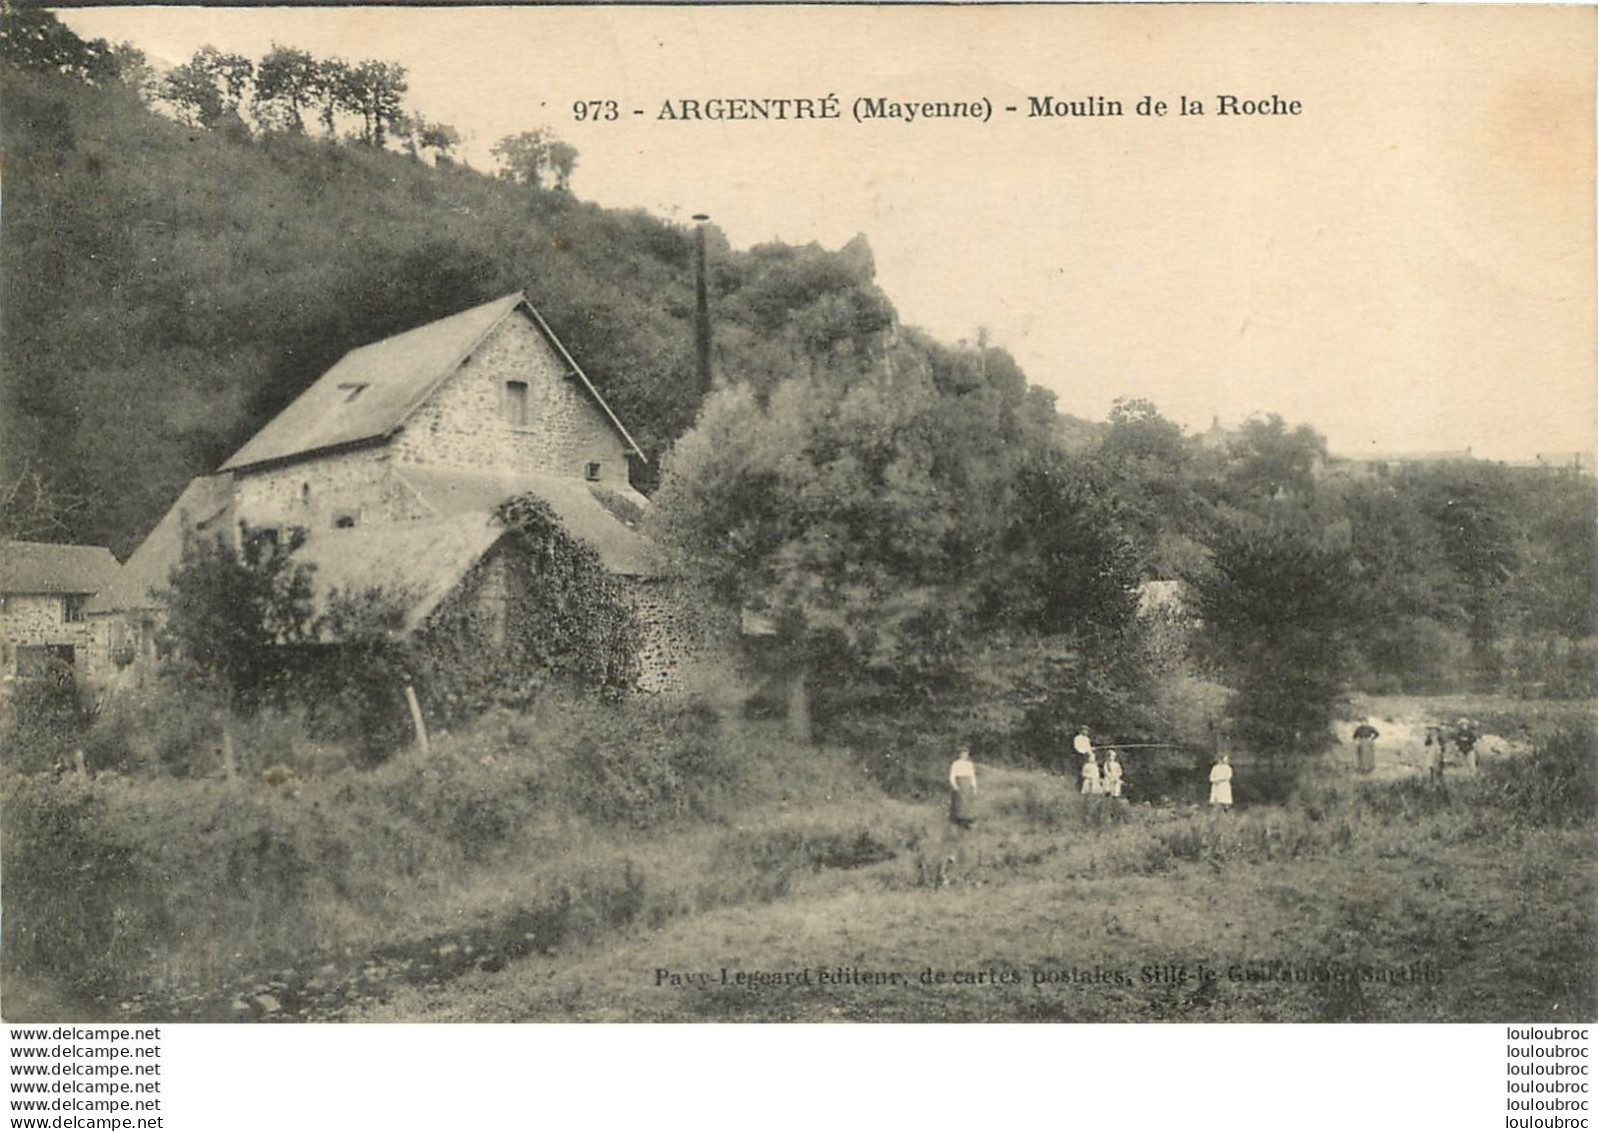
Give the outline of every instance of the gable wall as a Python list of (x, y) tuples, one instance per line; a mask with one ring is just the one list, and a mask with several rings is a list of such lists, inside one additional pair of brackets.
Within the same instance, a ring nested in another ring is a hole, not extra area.
[[(433, 393), (408, 420), (390, 446), (400, 465), (511, 473), (540, 473), (582, 478), (590, 462), (600, 464), (600, 481), (622, 486), (629, 482), (625, 446), (606, 416), (575, 378), (567, 375), (563, 361), (525, 316), (515, 313), (497, 327), (449, 381)], [(527, 382), (527, 424), (518, 427), (505, 420), (503, 402), (506, 381)]]

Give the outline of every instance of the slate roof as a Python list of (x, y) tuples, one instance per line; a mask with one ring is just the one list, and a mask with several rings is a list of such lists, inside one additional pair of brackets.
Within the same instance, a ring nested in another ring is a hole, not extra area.
[(159, 608), (161, 603), (150, 595), (152, 591), (168, 588), (170, 572), (181, 562), (184, 521), (197, 530), (216, 529), (230, 510), (232, 498), (231, 476), (220, 475), (195, 478), (109, 583), (86, 604), (85, 611), (90, 614), (124, 610)]
[[(568, 533), (594, 547), (607, 569), (619, 575), (637, 577), (658, 576), (658, 571), (646, 539), (603, 503), (593, 487), (583, 480), (538, 474), (497, 475), (480, 472), (404, 469), (399, 474), (436, 513), (490, 515), (504, 500), (530, 492), (550, 505)], [(641, 495), (609, 485), (597, 489), (632, 497), (640, 513), (649, 504)]]
[(49, 594), (86, 595), (98, 592), (115, 576), (119, 568), (117, 561), (107, 548), (94, 546), (11, 541), (0, 542), (0, 593), (45, 595)]
[(354, 596), (376, 587), (404, 598), (407, 607), (406, 632), (420, 624), (505, 533), (484, 514), (471, 512), (403, 522), (373, 523), (352, 528), (315, 531), (293, 559), (314, 566), (311, 582), (318, 613), (326, 613), (333, 590)]
[(222, 470), (233, 470), (387, 438), (449, 377), (499, 324), (520, 309), (549, 343), (634, 453), (643, 458), (641, 450), (561, 343), (520, 291), (349, 352), (222, 465)]

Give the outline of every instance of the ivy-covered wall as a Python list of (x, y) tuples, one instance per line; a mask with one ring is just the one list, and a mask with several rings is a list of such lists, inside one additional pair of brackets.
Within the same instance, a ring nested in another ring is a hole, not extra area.
[(637, 684), (643, 635), (634, 604), (619, 578), (607, 571), (595, 551), (566, 532), (547, 504), (528, 495), (503, 504), (496, 517), (506, 526), (506, 535), (472, 570), (418, 630), (414, 639), (418, 684), (432, 711), (456, 719), (497, 706), (524, 707), (550, 682), (562, 682), (609, 695), (620, 695)]

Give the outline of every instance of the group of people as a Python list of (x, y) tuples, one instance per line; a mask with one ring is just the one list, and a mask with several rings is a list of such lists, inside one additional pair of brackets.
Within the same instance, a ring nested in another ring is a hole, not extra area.
[(1428, 778), (1434, 783), (1442, 783), (1446, 751), (1449, 745), (1453, 745), (1468, 769), (1474, 772), (1478, 766), (1477, 743), (1482, 735), (1479, 725), (1467, 717), (1462, 717), (1452, 724), (1434, 724), (1427, 727), (1425, 742), (1427, 753)]
[[(1104, 796), (1123, 799), (1124, 771), (1115, 748), (1106, 749), (1102, 765), (1087, 730), (1082, 730), (1073, 741), (1073, 749), (1083, 757), (1080, 792), (1084, 796)], [(975, 824), (977, 783), (975, 766), (968, 746), (962, 746), (950, 767), (948, 778), (951, 794), (950, 819), (957, 826), (968, 828)], [(1209, 774), (1209, 805), (1220, 811), (1228, 811), (1233, 804), (1232, 787), (1233, 771), (1226, 753), (1218, 756)]]
[[(1427, 726), (1424, 741), (1428, 779), (1434, 783), (1442, 782), (1447, 751), (1451, 744), (1458, 751), (1461, 761), (1473, 772), (1478, 765), (1476, 747), (1481, 734), (1479, 725), (1467, 717), (1462, 717), (1454, 723), (1435, 723)], [(1366, 718), (1361, 720), (1351, 733), (1355, 746), (1355, 770), (1362, 774), (1369, 774), (1375, 770), (1375, 741), (1381, 734)]]
[(1105, 760), (1101, 767), (1087, 731), (1078, 732), (1073, 742), (1075, 750), (1084, 757), (1081, 772), (1081, 792), (1083, 796), (1105, 796), (1122, 799), (1124, 773), (1117, 751), (1112, 748), (1106, 751)]

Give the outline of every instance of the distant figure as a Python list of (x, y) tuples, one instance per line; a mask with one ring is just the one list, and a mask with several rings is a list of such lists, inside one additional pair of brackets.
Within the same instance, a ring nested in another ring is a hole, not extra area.
[(951, 790), (951, 821), (962, 828), (971, 828), (975, 821), (975, 797), (977, 790), (975, 769), (968, 747), (961, 747), (955, 761), (950, 765), (949, 782)]
[(1209, 779), (1211, 784), (1209, 802), (1212, 807), (1216, 807), (1228, 812), (1233, 802), (1232, 787), (1233, 771), (1229, 763), (1229, 755), (1222, 753), (1212, 768)]
[(1427, 757), (1428, 780), (1434, 784), (1440, 784), (1443, 779), (1445, 751), (1451, 739), (1451, 729), (1444, 725), (1432, 725), (1427, 728), (1425, 742)]
[(1082, 782), (1081, 787), (1081, 792), (1083, 796), (1098, 795), (1102, 793), (1102, 784), (1099, 765), (1094, 754), (1090, 751), (1087, 756), (1081, 771)]
[(1102, 768), (1103, 789), (1106, 794), (1114, 799), (1122, 797), (1123, 769), (1118, 759), (1118, 754), (1114, 749), (1110, 749), (1107, 754), (1105, 763)]
[(1480, 736), (1480, 728), (1473, 720), (1461, 717), (1453, 727), (1453, 742), (1462, 755), (1466, 765), (1473, 773), (1478, 767), (1478, 756), (1475, 748)]
[(1375, 765), (1375, 741), (1379, 736), (1379, 732), (1370, 724), (1368, 719), (1362, 719), (1360, 723), (1354, 730), (1352, 735), (1356, 746), (1356, 768), (1358, 772), (1367, 774), (1373, 772)]

